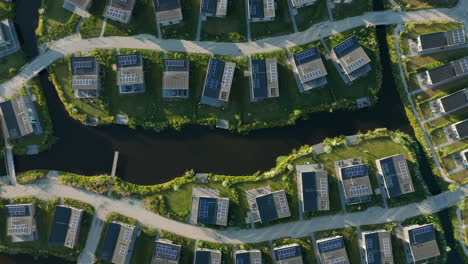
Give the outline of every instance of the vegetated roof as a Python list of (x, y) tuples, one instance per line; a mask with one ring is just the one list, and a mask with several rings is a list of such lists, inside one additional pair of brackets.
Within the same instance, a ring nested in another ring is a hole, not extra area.
[(379, 163), (381, 169), (380, 171), (383, 175), (384, 181), (384, 185), (387, 191), (389, 198), (392, 198), (397, 196), (403, 194), (414, 192), (414, 188), (411, 177), (410, 171), (404, 154), (395, 155), (383, 158), (375, 161)]
[(449, 112), (461, 107), (462, 107), (468, 104), (468, 89), (464, 89), (459, 91), (443, 97), (439, 99), (445, 112)]

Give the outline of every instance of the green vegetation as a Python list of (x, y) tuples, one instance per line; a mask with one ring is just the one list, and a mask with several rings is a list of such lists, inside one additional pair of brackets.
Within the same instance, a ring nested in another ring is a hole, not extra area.
[(215, 41), (220, 42), (243, 42), (247, 41), (247, 32), (245, 5), (245, 1), (230, 1), (228, 7), (227, 15), (225, 18), (207, 17), (206, 21), (202, 22), (201, 40)]
[(293, 32), (293, 27), (290, 16), (289, 11), (287, 0), (277, 0), (276, 3), (277, 7), (275, 11), (276, 12), (275, 16), (274, 21), (262, 22), (256, 22), (250, 23), (252, 40), (257, 40), (263, 38), (276, 36), (289, 34)]
[(225, 264), (233, 264), (233, 262), (232, 245), (228, 244), (215, 243), (203, 241), (199, 241), (198, 244), (198, 248), (216, 249), (221, 251), (222, 255), (222, 260), (221, 262)]
[(129, 24), (124, 24), (116, 21), (108, 20), (108, 22), (105, 29), (104, 36), (126, 36), (142, 34), (146, 34), (157, 35), (157, 31), (155, 14), (155, 10), (153, 4), (153, 0), (141, 0), (136, 2), (135, 7), (133, 13), (133, 15)]
[(18, 72), (28, 61), (27, 55), (21, 50), (19, 50), (19, 51), (1, 58), (0, 59), (0, 83), (10, 79), (15, 76)]
[(295, 17), (297, 26), (299, 31), (304, 31), (308, 29), (315, 24), (329, 19), (328, 14), (326, 1), (317, 1), (314, 5), (301, 8), (297, 9), (298, 13)]
[(418, 0), (396, 0), (397, 3), (401, 6), (403, 10), (415, 10), (429, 8), (450, 8), (456, 6), (458, 2), (458, 0), (430, 0), (426, 1)]
[[(65, 259), (69, 261), (76, 261), (83, 248), (83, 243), (79, 244), (74, 250), (63, 246), (50, 244), (48, 242), (50, 233), (52, 226), (55, 206), (59, 204), (59, 199), (48, 201), (40, 200), (34, 197), (19, 197), (11, 199), (14, 204), (31, 203), (36, 205), (36, 215), (38, 240), (35, 241), (18, 243), (11, 242), (10, 238), (6, 236), (6, 213), (4, 207), (8, 200), (1, 200), (0, 203), (0, 251), (9, 254), (26, 254), (38, 257), (46, 257), (51, 255)], [(86, 233), (79, 233), (86, 239)]]
[(71, 173), (65, 172), (60, 172), (60, 182), (63, 184), (80, 188), (95, 192), (101, 194), (107, 194), (110, 186), (111, 181), (111, 177), (103, 175), (91, 177), (87, 176), (83, 176)]
[(158, 232), (156, 229), (152, 229), (145, 226), (140, 226), (141, 234), (137, 237), (132, 254), (130, 264), (137, 264), (150, 263), (153, 255), (152, 253), (154, 248), (154, 242)]
[(272, 258), (272, 253), (269, 242), (260, 242), (262, 243), (248, 244), (240, 244), (236, 245), (236, 250), (259, 250), (261, 251), (263, 263), (268, 264), (273, 264), (274, 262)]
[(305, 237), (303, 238), (284, 238), (273, 241), (273, 245), (274, 247), (296, 243), (301, 247), (301, 251), (302, 259), (304, 264), (315, 264), (317, 263), (315, 253), (311, 239), (311, 237)]
[(80, 19), (79, 16), (67, 10), (62, 7), (62, 3), (58, 4), (56, 0), (42, 0), (42, 4), (39, 10), (40, 15), (37, 30), (36, 28), (36, 33), (38, 37), (38, 41), (43, 43), (59, 39), (74, 34), (76, 30), (76, 27)]
[(356, 228), (352, 227), (348, 227), (341, 229), (329, 230), (317, 232), (315, 234), (315, 238), (318, 242), (318, 240), (330, 237), (337, 236), (342, 236), (344, 240), (348, 257), (351, 263), (361, 263), (361, 259), (360, 255), (358, 238)]
[(14, 10), (14, 3), (0, 2), (0, 19), (2, 20), (7, 18), (12, 19), (13, 19), (15, 15)]
[(332, 12), (334, 20), (341, 20), (350, 17), (359, 16), (369, 11), (373, 11), (373, 1), (369, 0), (353, 0), (352, 2), (348, 4), (346, 3), (334, 4), (335, 6), (332, 10)]
[(466, 247), (468, 244), (466, 238), (462, 241), (459, 230), (459, 225), (456, 213), (457, 208), (460, 207), (461, 210), (464, 206), (462, 202), (460, 205), (451, 207), (447, 209), (450, 220), (452, 226), (454, 239), (455, 241), (455, 249), (460, 257), (460, 258), (464, 259), (464, 263), (468, 263), (468, 256), (464, 254), (463, 245), (464, 242)]
[(181, 4), (183, 17), (183, 21), (181, 24), (166, 26), (162, 26), (161, 29), (163, 37), (167, 39), (178, 39), (193, 40), (196, 38), (197, 28), (199, 16), (200, 4), (201, 0), (181, 0)]
[(105, 6), (106, 6), (106, 1), (94, 1), (92, 7), (90, 11), (91, 16), (89, 17), (84, 19), (80, 27), (80, 31), (81, 35), (82, 38), (86, 38), (99, 37), (101, 32), (104, 19), (103, 15)]
[(191, 264), (193, 263), (194, 255), (195, 241), (189, 238), (181, 236), (168, 232), (164, 230), (161, 230), (160, 234), (160, 238), (165, 239), (171, 240), (173, 243), (178, 244), (182, 246), (181, 253), (181, 257), (179, 261), (180, 264)]
[[(43, 134), (35, 135), (31, 135), (21, 138), (10, 141), (13, 146), (13, 152), (16, 154), (23, 155), (27, 153), (27, 145), (39, 145), (39, 151), (44, 151), (52, 146), (56, 139), (53, 135), (53, 131), (52, 122), (50, 117), (48, 108), (45, 96), (39, 82), (38, 78), (36, 78), (31, 81), (27, 83), (25, 87), (29, 88), (31, 95), (36, 98), (36, 101), (34, 102), (39, 119), (42, 129)], [(20, 95), (27, 95), (26, 91), (24, 88)]]
[(32, 183), (40, 179), (46, 178), (48, 170), (31, 170), (25, 172), (19, 173), (16, 175), (17, 183), (20, 184), (25, 184)]

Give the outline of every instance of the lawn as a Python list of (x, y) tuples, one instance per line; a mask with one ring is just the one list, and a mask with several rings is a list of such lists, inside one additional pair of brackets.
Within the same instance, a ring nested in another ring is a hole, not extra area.
[(0, 58), (0, 83), (1, 83), (15, 76), (19, 71), (28, 61), (27, 55), (21, 50), (7, 56)]
[(130, 264), (149, 264), (152, 262), (152, 258), (153, 254), (152, 253), (154, 249), (154, 244), (157, 233), (157, 229), (152, 229), (145, 226), (140, 226), (141, 233), (137, 238), (135, 243), (133, 252), (131, 257)]
[(256, 22), (250, 23), (251, 29), (251, 34), (252, 40), (256, 40), (264, 38), (288, 34), (293, 33), (293, 27), (290, 16), (287, 0), (275, 0), (277, 6), (274, 21), (262, 22)]
[(55, 0), (42, 0), (42, 6), (39, 12), (40, 16), (39, 19), (39, 23), (36, 32), (38, 39), (39, 43), (42, 43), (60, 39), (67, 36), (75, 34), (77, 25), (80, 19), (79, 16), (63, 8), (61, 3), (59, 3)]
[(140, 0), (136, 2), (134, 10), (133, 15), (129, 24), (125, 24), (118, 22), (110, 20), (107, 22), (104, 34), (104, 36), (130, 36), (134, 35), (143, 34), (157, 35), (157, 28), (156, 24), (155, 11), (153, 3), (153, 0)]
[(346, 250), (350, 263), (361, 263), (361, 259), (360, 255), (358, 239), (356, 228), (352, 227), (340, 229), (321, 231), (315, 233), (315, 237), (317, 241), (326, 238), (339, 235), (343, 237), (345, 244)]
[(15, 14), (14, 13), (14, 3), (12, 3), (0, 2), (0, 19), (4, 19), (9, 18), (11, 19), (14, 18)]
[(90, 10), (91, 16), (87, 18), (84, 19), (80, 27), (80, 31), (81, 35), (82, 38), (86, 38), (99, 37), (102, 29), (102, 25), (104, 21), (103, 15), (104, 9), (106, 5), (106, 1), (94, 1), (92, 6)]
[(167, 39), (176, 39), (195, 40), (197, 31), (198, 20), (199, 18), (200, 0), (181, 0), (182, 12), (183, 17), (183, 21), (181, 24), (166, 26), (161, 27), (163, 37)]
[(429, 8), (450, 8), (455, 6), (458, 2), (458, 0), (427, 0), (429, 1), (421, 0), (396, 0), (397, 3), (401, 6), (403, 10), (413, 10)]
[(314, 246), (313, 248), (311, 237), (306, 237), (302, 238), (283, 238), (273, 241), (273, 247), (274, 247), (296, 243), (300, 246), (301, 250), (302, 259), (304, 264), (316, 264), (317, 260), (315, 255)]
[(326, 1), (317, 1), (314, 5), (301, 8), (297, 8), (298, 13), (295, 17), (297, 26), (299, 31), (304, 31), (308, 29), (315, 24), (329, 19), (328, 14), (327, 8)]
[(195, 241), (189, 238), (181, 236), (162, 230), (161, 229), (160, 238), (165, 239), (171, 240), (173, 243), (178, 244), (182, 246), (181, 253), (181, 257), (179, 261), (180, 264), (192, 264), (193, 262), (194, 257)]
[(335, 6), (332, 10), (333, 19), (336, 21), (344, 19), (350, 17), (359, 16), (366, 12), (371, 11), (373, 11), (373, 1), (371, 0), (353, 0), (351, 3), (347, 4), (346, 3), (334, 4)]
[(207, 17), (207, 20), (202, 22), (201, 40), (223, 42), (243, 42), (247, 41), (247, 31), (245, 7), (245, 1), (228, 1), (228, 10), (226, 18)]

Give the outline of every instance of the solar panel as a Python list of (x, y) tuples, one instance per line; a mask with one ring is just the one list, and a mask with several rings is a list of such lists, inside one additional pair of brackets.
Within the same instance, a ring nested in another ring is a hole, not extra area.
[(227, 7), (227, 0), (221, 0), (219, 3), (220, 7), (218, 8), (222, 9), (226, 9)]
[(315, 70), (306, 74), (304, 74), (304, 79), (306, 80), (310, 79), (315, 78), (322, 75), (322, 72), (319, 70)]
[(355, 39), (351, 38), (347, 40), (346, 40), (340, 44), (335, 47), (334, 49), (335, 51), (340, 53), (344, 51), (346, 49), (354, 45), (354, 40)]
[(383, 244), (383, 248), (384, 254), (385, 257), (389, 257), (391, 256), (391, 252), (390, 239), (388, 238), (383, 238), (382, 240)]
[(184, 67), (185, 63), (185, 61), (183, 60), (166, 60), (165, 62), (166, 66), (175, 67)]
[(123, 21), (125, 17), (126, 14), (123, 11), (112, 8), (109, 8), (106, 13), (107, 16), (114, 19), (121, 21)]
[(244, 262), (242, 258), (236, 258), (236, 264), (244, 264)]
[(369, 190), (368, 186), (363, 185), (359, 185), (357, 186), (353, 186), (350, 188), (350, 192), (352, 196), (358, 196), (367, 195), (369, 194)]
[(384, 163), (383, 162), (382, 167), (384, 174), (386, 174), (390, 173), (390, 171), (388, 165), (389, 164)]
[(124, 235), (124, 240), (127, 241), (129, 240), (131, 236), (131, 232), (130, 231), (126, 231)]
[(393, 182), (390, 176), (385, 176), (387, 177), (384, 177), (386, 182), (387, 188), (389, 188), (393, 187)]
[(256, 6), (253, 6), (251, 3), (250, 8), (250, 15), (253, 16), (251, 15), (256, 15), (257, 11), (256, 13), (257, 9), (256, 11)]
[(315, 50), (314, 49), (310, 49), (305, 51), (304, 51), (300, 53), (296, 54), (296, 58), (297, 60), (301, 60), (314, 55), (315, 54)]
[(255, 259), (254, 262), (254, 264), (261, 264), (261, 259)]
[(211, 60), (209, 68), (209, 73), (207, 74), (212, 75), (214, 75), (216, 71), (217, 63), (217, 61), (215, 60)]
[(9, 233), (14, 235), (25, 234), (27, 230), (27, 225), (25, 224), (13, 224), (10, 226)]
[(208, 216), (208, 204), (206, 200), (200, 200), (199, 205), (199, 209), (198, 216), (201, 218), (207, 218)]
[(325, 241), (320, 243), (319, 246), (322, 252), (328, 251), (340, 248), (342, 247), (341, 239), (333, 239), (331, 240)]
[(90, 61), (73, 61), (73, 67), (76, 68), (92, 68), (92, 62)]
[(225, 91), (222, 91), (221, 94), (221, 100), (227, 100), (229, 93)]
[(407, 163), (404, 161), (399, 161), (399, 165), (401, 176), (401, 178), (406, 179), (410, 178), (407, 166)]
[(137, 55), (133, 54), (131, 55), (122, 55), (118, 56), (118, 61), (121, 66), (134, 65), (136, 64), (137, 60), (138, 60)]
[(120, 77), (120, 82), (123, 83), (135, 83), (137, 80), (137, 75), (135, 74), (122, 74)]
[(235, 68), (231, 66), (226, 66), (224, 70), (223, 76), (222, 79), (222, 86), (225, 87), (230, 87), (232, 83), (233, 76)]
[(127, 251), (127, 247), (123, 245), (122, 245), (119, 252), (120, 256), (125, 256)]
[(320, 181), (320, 189), (321, 197), (327, 197), (328, 195), (328, 188), (327, 179), (325, 178), (321, 178)]
[(369, 263), (373, 263), (375, 262), (374, 255), (372, 252), (368, 252), (367, 257), (368, 264)]
[(427, 226), (419, 228), (418, 228), (412, 231), (413, 235), (415, 236), (427, 233), (432, 232), (432, 226)]
[(466, 58), (462, 58), (460, 61), (460, 65), (462, 69), (463, 72), (466, 73), (468, 72), (468, 57), (464, 57)]
[[(26, 207), (24, 206), (8, 206), (7, 208), (9, 216), (24, 216), (26, 211)], [(19, 102), (21, 102), (20, 100)]]
[(227, 202), (223, 202), (225, 201), (218, 203), (219, 205), (217, 212), (217, 218), (224, 221), (226, 219), (227, 211)]
[(330, 264), (346, 264), (346, 262), (345, 257), (341, 256), (339, 257), (327, 260), (327, 262), (325, 263)]
[(73, 81), (73, 85), (86, 85), (88, 86), (93, 84), (93, 80), (91, 79), (74, 79)]
[(217, 79), (209, 78), (207, 81), (206, 87), (210, 89), (217, 89), (219, 84), (219, 81)]
[(70, 232), (75, 233), (77, 229), (78, 221), (79, 216), (77, 215), (73, 215), (71, 223), (71, 227)]
[(365, 60), (362, 58), (360, 58), (356, 61), (355, 61), (349, 65), (348, 66), (349, 70), (354, 71), (354, 70), (359, 68), (363, 63), (364, 65)]
[(267, 0), (267, 9), (271, 10), (274, 9), (274, 0)]
[(278, 80), (277, 77), (277, 67), (276, 63), (271, 63), (269, 67), (270, 69), (270, 76), (271, 82), (276, 82)]
[(456, 44), (460, 43), (464, 43), (465, 41), (464, 31), (460, 29), (453, 31), (452, 34), (454, 39), (454, 43)]
[(285, 194), (284, 193), (280, 193), (278, 196), (280, 204), (281, 211), (284, 213), (287, 213), (289, 210), (287, 203)]
[(203, 0), (202, 3), (202, 9), (206, 9), (205, 10), (209, 8), (209, 0)]
[(160, 256), (165, 258), (168, 259), (176, 260), (178, 255), (178, 251), (173, 249), (167, 245), (157, 244), (156, 249), (156, 253)]
[(280, 249), (277, 251), (278, 259), (281, 260), (293, 257), (296, 253), (296, 248), (294, 247), (289, 247), (291, 248)]
[(220, 264), (220, 260), (219, 259), (215, 259), (213, 262), (213, 264)]
[(366, 239), (366, 249), (369, 250), (373, 248), (373, 240), (371, 239)]
[(354, 166), (356, 167), (345, 168), (344, 170), (346, 175), (350, 177), (360, 176), (361, 175), (365, 172), (366, 168), (365, 166)]
[(261, 88), (261, 84), (260, 79), (254, 79), (254, 89), (260, 89)]

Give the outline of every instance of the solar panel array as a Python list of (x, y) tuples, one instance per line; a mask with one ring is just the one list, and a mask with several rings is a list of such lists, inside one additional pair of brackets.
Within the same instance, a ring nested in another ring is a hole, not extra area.
[[(21, 113), (25, 113), (26, 112), (26, 108), (25, 104), (23, 100), (17, 100), (17, 103)], [(26, 123), (30, 122), (30, 118), (29, 115), (28, 115), (22, 114), (24, 115), (20, 115), (24, 123)]]
[(261, 259), (258, 259), (258, 258), (254, 260), (254, 264), (261, 264)]
[(326, 252), (332, 250), (337, 249), (342, 247), (341, 239), (334, 239), (326, 241), (320, 243), (319, 246), (322, 252)]
[(412, 231), (413, 235), (415, 236), (427, 233), (434, 231), (433, 230), (432, 226), (425, 226), (420, 228), (419, 228)]
[(199, 209), (198, 216), (201, 218), (207, 218), (208, 216), (208, 202), (205, 200), (200, 200), (199, 203)]
[(73, 85), (86, 85), (88, 86), (93, 84), (93, 80), (91, 79), (74, 79), (73, 81)]
[(173, 249), (169, 246), (160, 244), (157, 244), (156, 248), (156, 252), (158, 256), (162, 256), (164, 258), (173, 260), (177, 260), (178, 252), (178, 251)]
[(321, 70), (315, 70), (306, 74), (304, 74), (304, 79), (306, 79), (306, 80), (314, 78), (322, 75), (322, 74)]
[(9, 233), (14, 235), (25, 234), (27, 230), (27, 225), (25, 224), (12, 224), (9, 229)]
[(218, 7), (221, 9), (226, 9), (227, 7), (227, 0), (220, 0), (219, 3), (220, 6)]
[(217, 209), (217, 218), (223, 221), (226, 219), (227, 213), (227, 202), (226, 202), (223, 201), (218, 203), (219, 207)]
[(393, 182), (390, 176), (386, 176), (385, 178), (384, 176), (387, 186), (387, 188), (389, 188), (393, 187)]
[(135, 65), (138, 59), (137, 55), (133, 54), (131, 55), (122, 55), (118, 56), (118, 61), (121, 66), (134, 65)]
[(260, 79), (254, 79), (254, 89), (260, 89), (261, 88), (261, 84)]
[(213, 264), (220, 264), (220, 260), (219, 259), (215, 259), (213, 262)]
[(355, 61), (349, 65), (348, 64), (348, 69), (352, 71), (356, 70), (357, 69), (362, 66), (365, 62), (366, 61), (362, 58), (360, 58), (356, 61)]
[(26, 207), (24, 206), (8, 206), (7, 208), (9, 216), (24, 216), (26, 211)]
[(409, 174), (407, 164), (405, 161), (399, 161), (398, 163), (399, 165), (401, 178), (406, 179), (408, 179), (410, 177)]
[(76, 233), (77, 228), (78, 224), (78, 220), (79, 216), (75, 214), (75, 216), (74, 214), (72, 218), (70, 232), (75, 233)]
[(127, 247), (124, 245), (123, 244), (120, 248), (119, 254), (121, 255), (119, 256), (125, 256), (127, 251)]
[(286, 199), (286, 197), (284, 193), (279, 193), (278, 197), (279, 199), (281, 211), (284, 213), (287, 213), (289, 210), (288, 205)]
[(135, 74), (122, 74), (120, 77), (120, 82), (123, 83), (133, 83), (137, 81), (137, 75)]
[(346, 49), (354, 45), (354, 40), (353, 38), (349, 38), (351, 39), (346, 40), (334, 48), (334, 49), (336, 52), (340, 52), (340, 53), (344, 51)]
[(125, 16), (125, 12), (113, 8), (109, 8), (106, 13), (106, 15), (117, 20), (121, 20), (120, 21), (124, 20)]
[(390, 171), (387, 163), (382, 163), (384, 164), (381, 164), (384, 174), (386, 174), (390, 173)]
[(276, 82), (278, 80), (277, 71), (277, 67), (276, 63), (271, 63), (269, 67), (270, 69), (270, 76), (271, 82)]
[(219, 84), (219, 81), (218, 80), (213, 78), (209, 78), (207, 81), (207, 85), (206, 83), (207, 88), (212, 89), (217, 89)]
[(225, 87), (230, 87), (232, 83), (235, 67), (231, 66), (225, 66), (225, 67), (222, 79), (222, 86)]
[(345, 168), (344, 170), (347, 176), (348, 175), (349, 177), (353, 177), (362, 175), (365, 171), (366, 166), (354, 166), (356, 167)]
[(460, 65), (462, 69), (463, 73), (468, 73), (468, 57), (464, 57), (466, 58), (462, 58), (460, 61)]
[(382, 239), (383, 245), (383, 249), (384, 255), (385, 257), (389, 257), (391, 256), (391, 252), (390, 239), (388, 238), (384, 238)]
[(326, 264), (346, 264), (346, 260), (345, 257), (341, 256), (339, 257), (327, 260)]
[(209, 68), (209, 75), (214, 75), (216, 73), (217, 61), (215, 60), (211, 60)]
[(227, 100), (229, 93), (225, 91), (222, 91), (221, 94), (221, 99), (223, 100)]
[(202, 3), (202, 9), (206, 9), (205, 10), (209, 8), (209, 2), (211, 1), (207, 0), (203, 0)]
[(73, 61), (73, 67), (76, 68), (92, 68), (92, 62), (90, 61)]
[(296, 248), (294, 247), (289, 247), (291, 248), (286, 248), (277, 250), (277, 255), (279, 260), (287, 259), (292, 257), (296, 255)]
[(131, 234), (131, 232), (127, 230), (124, 234), (124, 240), (126, 241), (130, 240)]
[(252, 5), (250, 5), (250, 13), (251, 17), (253, 14), (255, 16), (257, 13), (256, 6)]
[(320, 178), (320, 189), (321, 197), (327, 197), (328, 195), (328, 186), (327, 179), (325, 178)]
[(366, 239), (366, 249), (369, 250), (373, 248), (373, 240), (371, 239)]
[(236, 264), (244, 264), (244, 262), (242, 258), (237, 258), (236, 256)]
[(166, 60), (165, 62), (166, 66), (171, 67), (184, 67), (185, 65), (185, 61), (183, 60)]
[(454, 41), (455, 44), (460, 43), (464, 43), (465, 41), (464, 31), (460, 29), (453, 31), (452, 33)]
[(259, 72), (259, 64), (252, 64), (253, 69), (251, 70), (256, 73)]
[(267, 9), (271, 10), (274, 9), (274, 0), (267, 0)]
[(300, 53), (296, 54), (296, 58), (297, 60), (301, 60), (312, 56), (315, 55), (315, 51), (314, 49), (310, 49), (305, 51), (304, 51)]
[(359, 185), (357, 186), (353, 186), (350, 188), (350, 192), (352, 196), (358, 196), (367, 195), (369, 194), (369, 190), (368, 186), (363, 185)]

